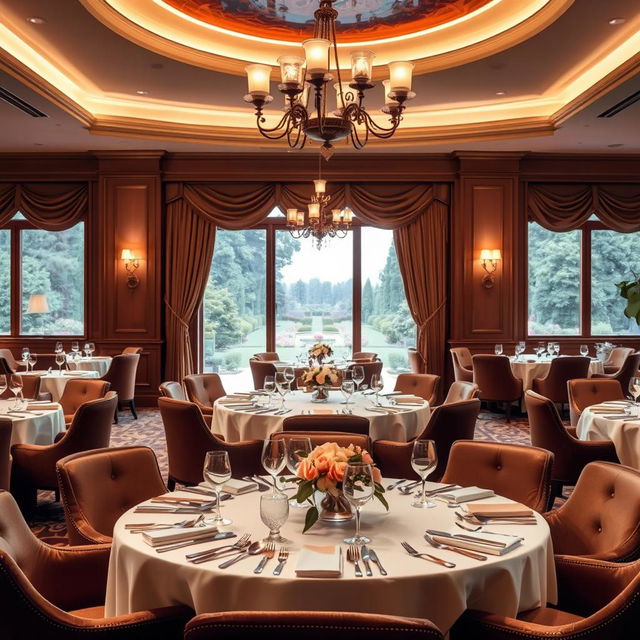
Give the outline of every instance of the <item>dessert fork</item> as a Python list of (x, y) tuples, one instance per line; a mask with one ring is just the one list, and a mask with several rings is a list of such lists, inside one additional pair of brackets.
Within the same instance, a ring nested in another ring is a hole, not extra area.
[(274, 570), (272, 575), (280, 575), (283, 568), (288, 558), (289, 554), (289, 550), (285, 547), (281, 547), (278, 556), (278, 564)]
[(359, 548), (355, 545), (352, 544), (347, 547), (347, 560), (353, 563), (355, 568), (355, 577), (363, 577), (363, 574), (359, 564), (360, 554)]
[(275, 553), (275, 542), (268, 542), (263, 551), (263, 557), (258, 565), (254, 570), (254, 574), (261, 574), (267, 562), (274, 557)]

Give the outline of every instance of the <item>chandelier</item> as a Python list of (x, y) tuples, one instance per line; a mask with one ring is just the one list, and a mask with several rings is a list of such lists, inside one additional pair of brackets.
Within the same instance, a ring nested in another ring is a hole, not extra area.
[[(371, 135), (384, 140), (393, 136), (401, 121), (406, 101), (416, 96), (411, 90), (413, 63), (404, 61), (389, 62), (390, 79), (383, 81), (385, 101), (382, 111), (389, 116), (387, 125), (376, 123), (363, 104), (366, 91), (374, 87), (372, 72), (374, 53), (368, 50), (351, 51), (350, 55), (351, 67), (351, 80), (347, 85), (343, 84), (339, 65), (335, 23), (339, 13), (332, 6), (336, 0), (321, 0), (315, 14), (314, 37), (302, 42), (305, 56), (285, 55), (279, 57), (281, 80), (278, 88), (285, 98), (285, 113), (275, 127), (267, 127), (263, 107), (274, 100), (269, 93), (271, 66), (261, 64), (251, 64), (246, 67), (249, 93), (243, 99), (255, 106), (257, 129), (264, 137), (274, 140), (285, 138), (291, 148), (303, 148), (308, 138), (322, 143), (321, 152), (327, 161), (333, 153), (333, 143), (348, 137), (356, 150), (364, 147)], [(328, 112), (329, 85), (333, 80), (332, 64), (338, 81), (334, 86), (336, 93), (336, 111)]]

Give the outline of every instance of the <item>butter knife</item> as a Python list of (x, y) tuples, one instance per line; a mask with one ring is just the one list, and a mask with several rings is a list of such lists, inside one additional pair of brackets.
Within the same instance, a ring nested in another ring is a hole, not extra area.
[(373, 549), (370, 549), (369, 552), (370, 559), (377, 565), (381, 575), (385, 576), (388, 575), (387, 572), (382, 565), (376, 553)]
[(370, 558), (371, 560), (370, 552), (367, 546), (363, 545), (361, 549), (361, 555), (365, 568), (365, 572), (368, 577), (370, 577), (373, 575), (370, 564)]

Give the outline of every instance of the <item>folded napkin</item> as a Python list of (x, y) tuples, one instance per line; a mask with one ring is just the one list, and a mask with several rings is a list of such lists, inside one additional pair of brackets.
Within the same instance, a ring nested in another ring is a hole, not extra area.
[(328, 409), (313, 409), (312, 412), (315, 415), (333, 415), (335, 411)]
[(61, 373), (66, 376), (82, 376), (93, 375), (94, 371), (80, 370), (74, 370), (68, 371), (66, 370)]
[(27, 410), (32, 410), (30, 411), (39, 410), (47, 411), (50, 410), (58, 410), (60, 407), (60, 405), (55, 403), (29, 403), (27, 406)]
[(295, 572), (298, 577), (329, 578), (339, 578), (342, 574), (342, 555), (341, 548), (335, 545), (319, 546), (304, 545), (300, 552)]
[(393, 397), (393, 400), (398, 403), (424, 404), (424, 399), (413, 395), (398, 395)]
[(223, 486), (222, 491), (234, 495), (238, 495), (258, 490), (258, 486), (257, 483), (232, 478)]
[(142, 537), (144, 541), (152, 547), (209, 536), (217, 532), (217, 527), (213, 526), (194, 527), (170, 529), (151, 530), (142, 532)]
[(460, 504), (465, 502), (495, 496), (493, 490), (480, 488), (475, 486), (463, 487), (459, 489), (453, 489), (450, 491), (439, 493), (438, 496), (455, 503)]
[(522, 544), (523, 538), (498, 533), (474, 532), (459, 533), (456, 531), (443, 531), (438, 534), (432, 533), (433, 539), (438, 543), (470, 550), (492, 555), (501, 556), (513, 550)]
[(484, 503), (468, 504), (464, 506), (464, 510), (471, 515), (476, 517), (491, 518), (505, 518), (532, 517), (534, 514), (531, 509), (519, 503)]

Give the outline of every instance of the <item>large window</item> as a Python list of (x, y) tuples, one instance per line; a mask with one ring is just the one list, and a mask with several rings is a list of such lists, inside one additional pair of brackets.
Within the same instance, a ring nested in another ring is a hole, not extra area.
[(11, 234), (9, 230), (1, 228), (0, 233), (0, 335), (5, 335), (10, 333), (11, 329)]
[(640, 330), (635, 321), (624, 316), (625, 301), (620, 295), (616, 283), (632, 277), (632, 272), (640, 272), (640, 233), (620, 233), (607, 229), (594, 215), (581, 229), (562, 233), (550, 231), (531, 221), (528, 226), (528, 268), (529, 272), (528, 293), (528, 335), (533, 336), (608, 336), (640, 334)]

